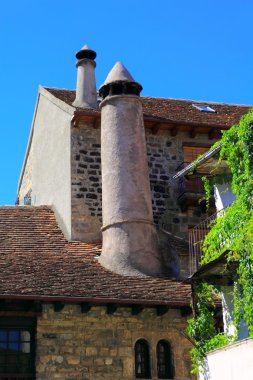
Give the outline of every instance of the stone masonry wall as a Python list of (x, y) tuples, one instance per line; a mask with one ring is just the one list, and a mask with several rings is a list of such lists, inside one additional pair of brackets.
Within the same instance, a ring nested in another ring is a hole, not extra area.
[[(187, 238), (188, 226), (198, 224), (201, 220), (205, 219), (205, 215), (198, 209), (189, 209), (183, 213), (177, 203), (178, 187), (177, 182), (172, 180), (172, 176), (177, 172), (177, 168), (184, 161), (182, 144), (211, 144), (215, 141), (209, 141), (207, 135), (198, 135), (194, 138), (189, 137), (189, 134), (180, 132), (177, 136), (172, 137), (169, 130), (159, 130), (157, 134), (152, 134), (150, 130), (146, 129), (147, 150), (152, 196), (154, 220), (156, 224), (162, 223), (167, 226), (168, 230), (176, 235)], [(71, 141), (72, 145), (71, 163), (72, 169), (72, 235), (73, 239), (88, 241), (97, 241), (101, 239), (100, 229), (102, 224), (102, 208), (101, 203), (102, 199), (101, 176), (100, 139), (100, 128), (95, 130), (91, 124), (82, 124), (77, 128), (73, 128)]]
[(76, 305), (66, 305), (61, 312), (55, 312), (52, 305), (45, 305), (42, 315), (37, 322), (37, 355), (36, 364), (37, 380), (100, 380), (104, 379), (125, 380), (135, 379), (134, 370), (134, 345), (138, 339), (143, 338), (148, 341), (150, 348), (150, 356), (152, 379), (157, 379), (156, 366), (156, 345), (161, 338), (169, 341), (172, 348), (175, 370), (175, 380), (186, 380), (193, 379), (190, 375), (190, 360), (189, 351), (193, 346), (183, 334), (186, 327), (186, 318), (182, 317), (179, 310), (172, 309), (162, 316), (157, 316), (155, 309), (149, 308), (145, 309), (136, 316), (131, 315), (131, 307), (118, 308), (114, 315), (107, 315), (105, 307), (94, 306), (88, 313), (81, 313), (80, 306)]
[(94, 129), (91, 124), (82, 124), (81, 126), (72, 129), (71, 138), (71, 182), (72, 189), (71, 193), (72, 211), (72, 240), (97, 241), (101, 241), (101, 235), (100, 230), (102, 223), (102, 197), (101, 178), (100, 129)]
[(169, 130), (160, 130), (157, 134), (153, 135), (150, 130), (146, 130), (147, 149), (150, 172), (150, 181), (153, 199), (153, 204), (154, 220), (156, 224), (164, 224), (169, 232), (187, 239), (188, 237), (188, 226), (194, 226), (207, 217), (199, 208), (189, 208), (183, 213), (177, 203), (178, 191), (178, 182), (172, 179), (178, 170), (179, 165), (184, 161), (183, 152), (183, 144), (193, 144), (201, 146), (209, 144), (212, 145), (215, 141), (209, 141), (207, 135), (198, 134), (195, 138), (191, 138), (188, 133), (179, 132), (177, 136), (172, 137)]

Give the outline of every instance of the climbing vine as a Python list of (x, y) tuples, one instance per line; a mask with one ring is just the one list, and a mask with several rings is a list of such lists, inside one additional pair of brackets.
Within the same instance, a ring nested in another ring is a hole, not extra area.
[(196, 342), (191, 352), (192, 356), (192, 373), (197, 374), (200, 368), (204, 363), (205, 354), (210, 350), (221, 347), (230, 342), (231, 338), (222, 333), (217, 333), (215, 326), (214, 311), (215, 313), (215, 304), (214, 300), (215, 294), (215, 287), (204, 282), (195, 283), (194, 292), (196, 293), (194, 309), (195, 317), (189, 320), (188, 332), (191, 337)]
[[(218, 162), (218, 167), (225, 159), (229, 170), (219, 174), (214, 174), (211, 178), (203, 177), (207, 206), (210, 200), (213, 184), (231, 182), (231, 188), (236, 197), (235, 201), (214, 221), (203, 243), (203, 255), (202, 264), (206, 264), (219, 257), (222, 253), (227, 252), (227, 262), (238, 262), (238, 269), (235, 283), (233, 321), (238, 330), (242, 317), (245, 321), (249, 330), (250, 337), (253, 338), (253, 222), (253, 108), (246, 115), (241, 118), (240, 122), (224, 132), (220, 141), (214, 145), (221, 145)], [(206, 352), (214, 348), (221, 347), (236, 338), (215, 332), (212, 308), (213, 304), (214, 287), (203, 282), (196, 285), (195, 316), (189, 323), (189, 334), (195, 340), (196, 345), (192, 351), (193, 361), (193, 372), (196, 373), (199, 366), (203, 365)]]

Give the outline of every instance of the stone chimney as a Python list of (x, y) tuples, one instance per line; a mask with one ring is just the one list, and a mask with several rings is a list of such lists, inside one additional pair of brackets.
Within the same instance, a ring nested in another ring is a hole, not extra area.
[(110, 72), (105, 82), (101, 87), (99, 93), (103, 100), (100, 105), (101, 111), (101, 144), (102, 178), (103, 241), (102, 252), (99, 260), (103, 266), (117, 273), (125, 275), (163, 275), (163, 263), (162, 256), (158, 251), (156, 230), (153, 220), (151, 195), (147, 159), (142, 104), (139, 95), (142, 89), (141, 85), (137, 83), (123, 65), (118, 62)]
[(77, 70), (77, 76), (76, 97), (73, 103), (74, 107), (87, 108), (93, 108), (98, 109), (97, 93), (96, 91), (95, 70), (96, 65), (95, 60), (96, 56), (96, 52), (92, 50), (86, 45), (80, 50), (76, 53), (76, 57), (78, 60), (76, 64)]

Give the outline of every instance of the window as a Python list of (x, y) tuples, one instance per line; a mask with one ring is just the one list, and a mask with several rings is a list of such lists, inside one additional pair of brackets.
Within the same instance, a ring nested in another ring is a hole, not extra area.
[(27, 380), (35, 379), (35, 365), (34, 361), (35, 355), (35, 324), (36, 322), (34, 318), (14, 318), (11, 317), (7, 318), (0, 318), (0, 380), (14, 380), (18, 379)]
[(159, 379), (174, 379), (174, 368), (171, 349), (169, 342), (165, 340), (160, 340), (157, 345), (157, 375)]
[(216, 113), (216, 111), (208, 105), (206, 104), (192, 104), (192, 106), (202, 112), (207, 112)]
[(150, 365), (149, 346), (146, 340), (141, 339), (136, 342), (135, 347), (135, 374), (136, 378), (145, 378), (147, 379), (151, 377), (150, 374)]

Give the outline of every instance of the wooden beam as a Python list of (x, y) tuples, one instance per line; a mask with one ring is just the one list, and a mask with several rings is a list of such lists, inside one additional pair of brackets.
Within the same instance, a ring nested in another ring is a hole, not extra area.
[(101, 120), (100, 118), (96, 118), (93, 124), (93, 128), (95, 129), (99, 129), (100, 128)]
[(38, 312), (42, 312), (42, 302), (38, 301), (34, 301), (32, 307), (32, 311)]
[(74, 115), (71, 120), (71, 125), (72, 127), (77, 128), (79, 123), (80, 119), (77, 115)]
[(208, 134), (208, 139), (211, 140), (215, 138), (216, 133), (215, 129), (211, 129)]
[(34, 301), (30, 300), (27, 300), (23, 301), (23, 307), (25, 311), (32, 311), (34, 307)]
[(107, 306), (107, 314), (111, 315), (115, 313), (117, 309), (117, 305), (115, 304), (109, 304), (105, 305)]
[(156, 307), (157, 316), (161, 316), (165, 314), (166, 314), (169, 309), (169, 307), (165, 305), (160, 305)]
[(28, 300), (16, 301), (0, 300), (0, 311), (10, 311), (19, 312), (17, 311), (24, 312), (33, 312), (38, 313), (42, 311), (42, 304), (40, 301)]
[(191, 315), (192, 313), (192, 308), (189, 306), (185, 306), (180, 308), (181, 314), (182, 317)]
[(132, 305), (132, 312), (131, 310), (132, 315), (137, 315), (141, 313), (144, 308), (144, 306), (142, 305), (135, 304), (137, 305)]
[(195, 138), (197, 133), (196, 130), (197, 129), (193, 127), (190, 131), (189, 134), (190, 138)]
[(175, 125), (174, 127), (170, 129), (170, 133), (172, 137), (173, 137), (177, 136), (178, 132), (178, 129)]
[(65, 303), (60, 301), (56, 301), (55, 303), (54, 301), (54, 311), (56, 312), (60, 312), (62, 309), (63, 311), (63, 309), (65, 305)]
[(81, 306), (81, 313), (87, 313), (89, 312), (91, 308), (91, 304), (87, 302), (82, 302), (80, 306)]
[(151, 131), (153, 135), (157, 134), (157, 132), (158, 132), (160, 128), (160, 124), (159, 123), (155, 123), (157, 124), (153, 124), (155, 125), (151, 127)]

